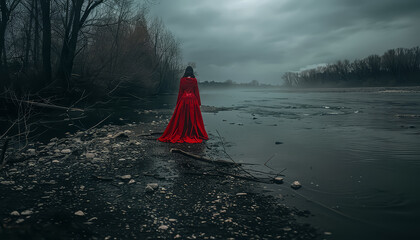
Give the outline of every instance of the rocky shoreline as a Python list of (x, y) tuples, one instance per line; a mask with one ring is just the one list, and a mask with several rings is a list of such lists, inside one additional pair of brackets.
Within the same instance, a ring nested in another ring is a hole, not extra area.
[[(65, 138), (52, 138), (49, 143), (38, 142), (29, 145), (26, 151), (13, 157), (8, 165), (0, 170), (0, 216), (1, 222), (0, 239), (318, 239), (321, 235), (319, 230), (298, 220), (311, 214), (307, 211), (303, 211), (283, 205), (282, 199), (262, 193), (257, 184), (230, 176), (210, 176), (203, 174), (194, 174), (207, 167), (209, 163), (200, 162), (180, 154), (170, 153), (169, 149), (175, 147), (195, 154), (216, 157), (221, 155), (219, 150), (220, 144), (215, 136), (205, 143), (197, 144), (175, 144), (156, 142), (160, 130), (164, 128), (166, 122), (162, 120), (157, 122), (128, 124), (122, 126), (108, 125), (72, 134), (68, 133)], [(12, 156), (13, 149), (9, 149), (7, 153)]]

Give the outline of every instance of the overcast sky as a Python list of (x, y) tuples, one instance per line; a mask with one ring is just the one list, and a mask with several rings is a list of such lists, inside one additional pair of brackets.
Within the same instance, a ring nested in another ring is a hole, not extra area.
[(281, 83), (281, 77), (284, 72), (297, 70), (342, 59), (352, 60), (365, 57), (371, 54), (381, 54), (388, 49), (402, 47), (409, 48), (420, 45), (420, 0), (156, 0), (155, 4), (151, 5), (151, 15), (161, 17), (167, 28), (180, 40), (184, 62), (196, 62), (199, 81), (211, 80), (220, 81), (231, 79), (237, 82), (248, 82), (255, 79), (261, 82), (274, 84)]

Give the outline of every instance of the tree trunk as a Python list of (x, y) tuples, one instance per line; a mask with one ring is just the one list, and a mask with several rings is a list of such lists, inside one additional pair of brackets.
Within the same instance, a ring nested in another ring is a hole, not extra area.
[(6, 57), (5, 42), (5, 35), (8, 19), (9, 21), (9, 15), (6, 4), (2, 1), (0, 6), (2, 15), (0, 22), (0, 77), (4, 80), (0, 81), (0, 91), (2, 91), (3, 87), (7, 87), (9, 84), (9, 76)]
[(33, 58), (34, 66), (37, 67), (39, 66), (39, 25), (39, 17), (38, 0), (33, 0), (34, 2), (34, 18), (35, 22), (34, 27), (34, 35), (33, 54)]
[(50, 0), (42, 0), (40, 1), (41, 5), (42, 16), (43, 30), (42, 53), (43, 61), (43, 68), (44, 84), (47, 85), (52, 82), (51, 81), (51, 76), (52, 72), (51, 67), (51, 29), (50, 8)]
[(31, 40), (32, 28), (32, 24), (34, 16), (34, 7), (35, 1), (33, 1), (31, 5), (31, 8), (29, 14), (29, 24), (28, 28), (26, 32), (26, 39), (25, 54), (23, 66), (24, 70), (27, 71), (29, 66), (29, 54), (31, 47)]

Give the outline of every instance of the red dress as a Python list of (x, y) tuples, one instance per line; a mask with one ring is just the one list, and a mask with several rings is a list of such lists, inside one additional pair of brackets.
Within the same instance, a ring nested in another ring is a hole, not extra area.
[(208, 140), (208, 136), (205, 130), (200, 108), (201, 102), (196, 78), (184, 77), (180, 79), (180, 86), (176, 106), (173, 114), (162, 136), (157, 139), (162, 142), (183, 143), (183, 142), (190, 143), (200, 143), (204, 140)]

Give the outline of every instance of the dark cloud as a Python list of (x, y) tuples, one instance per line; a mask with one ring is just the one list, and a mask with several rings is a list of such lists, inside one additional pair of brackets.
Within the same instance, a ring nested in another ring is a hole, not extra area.
[(420, 1), (415, 0), (253, 0), (162, 0), (151, 6), (151, 13), (162, 18), (167, 27), (180, 39), (185, 62), (195, 61), (202, 80), (211, 80), (222, 81), (230, 78), (241, 83), (255, 79), (270, 83), (279, 83), (283, 72), (298, 70), (307, 66), (331, 62), (345, 58), (349, 59), (362, 58), (371, 54), (381, 54), (387, 49), (399, 47), (411, 47), (420, 45)]

